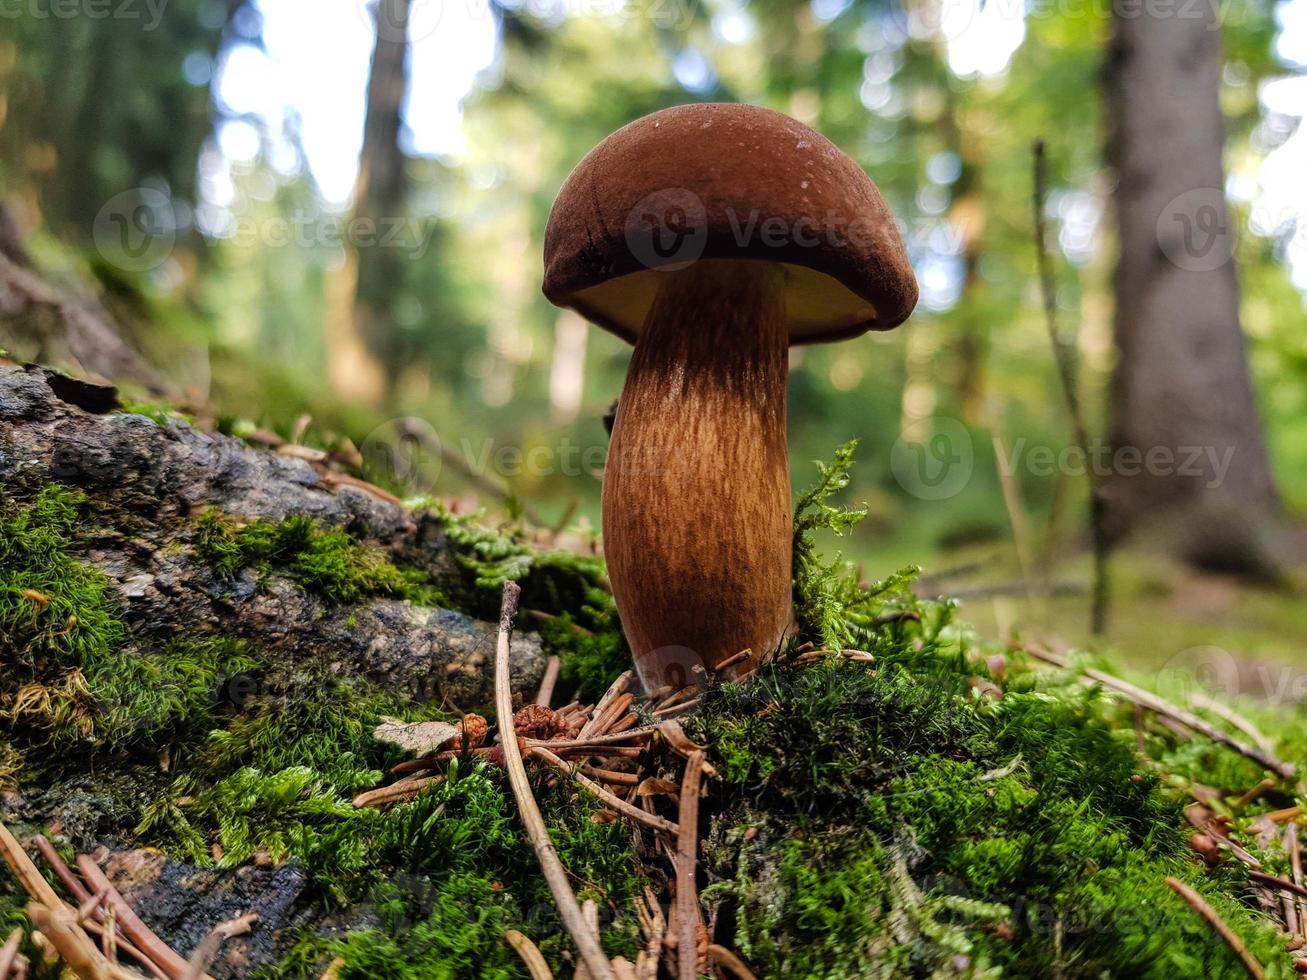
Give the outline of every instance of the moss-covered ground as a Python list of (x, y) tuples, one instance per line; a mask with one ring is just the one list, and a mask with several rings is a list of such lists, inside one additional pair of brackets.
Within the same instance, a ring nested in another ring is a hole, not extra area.
[[(1281, 785), (1238, 807), (1235, 802), (1265, 774), (1231, 750), (1153, 723), (1069, 671), (1042, 667), (1017, 644), (996, 648), (957, 620), (954, 604), (916, 599), (910, 570), (868, 590), (838, 561), (817, 556), (810, 536), (821, 529), (848, 530), (858, 515), (832, 505), (852, 454), (846, 448), (801, 503), (796, 529), (796, 605), (802, 634), (751, 682), (711, 690), (701, 713), (685, 722), (719, 773), (704, 803), (701, 892), (719, 943), (736, 948), (760, 976), (1242, 976), (1242, 967), (1224, 942), (1165, 883), (1169, 875), (1193, 885), (1235, 930), (1272, 977), (1292, 974), (1282, 936), (1256, 903), (1240, 864), (1229, 858), (1212, 870), (1190, 850), (1183, 808), (1197, 791), (1240, 832), (1268, 811), (1303, 801), (1301, 790)], [(305, 931), (264, 977), (316, 977), (337, 957), (340, 977), (525, 977), (503, 934), (514, 927), (535, 939), (558, 972), (569, 972), (569, 952), (501, 771), (465, 756), (415, 799), (383, 810), (353, 808), (352, 795), (383, 782), (399, 751), (371, 737), (378, 715), (436, 719), (439, 709), (326, 670), (324, 650), (277, 656), (225, 637), (167, 641), (131, 634), (109, 581), (88, 562), (77, 534), (90, 506), (74, 492), (53, 485), (33, 500), (0, 499), (1, 788), (63, 811), (60, 830), (69, 845), (154, 846), (197, 865), (296, 862), (309, 879), (309, 898), (325, 910), (368, 910), (367, 925), (341, 936)], [(442, 513), (461, 575), (434, 583), (347, 536), (300, 521), (240, 526), (216, 514), (197, 519), (192, 545), (223, 575), (285, 576), (335, 604), (380, 595), (448, 605), (491, 618), (504, 580), (522, 581), (526, 607), (546, 615), (520, 620), (563, 659), (562, 692), (594, 698), (628, 661), (599, 559), (538, 550), (512, 528), (494, 531)], [(594, 802), (540, 776), (535, 789), (577, 892), (600, 903), (609, 952), (630, 956), (641, 945), (632, 899), (647, 883), (661, 890), (665, 879), (624, 822), (597, 819)], [(1299, 707), (1238, 703), (1290, 761), (1307, 762), (1307, 716)], [(790, 662), (802, 643), (867, 650), (876, 661)], [(0, 876), (0, 920), (22, 921), (17, 887)], [(1277, 843), (1258, 853), (1267, 871), (1287, 870), (1285, 851)], [(91, 795), (95, 813), (70, 805)]]

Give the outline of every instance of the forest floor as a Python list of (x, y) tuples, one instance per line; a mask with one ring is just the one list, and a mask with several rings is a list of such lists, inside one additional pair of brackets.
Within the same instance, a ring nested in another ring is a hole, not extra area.
[[(628, 657), (601, 564), (586, 536), (542, 534), (515, 522), (489, 529), (430, 500), (410, 509), (350, 480), (342, 462), (302, 446), (254, 447), (167, 416), (116, 409), (103, 393), (38, 370), (0, 364), (0, 638), (13, 655), (0, 679), (2, 818), (30, 847), (0, 840), (23, 882), (0, 876), (0, 912), (37, 976), (52, 976), (45, 949), (89, 962), (81, 976), (123, 976), (116, 955), (163, 976), (313, 978), (603, 975), (603, 964), (581, 967), (587, 935), (598, 934), (616, 976), (1292, 976), (1307, 925), (1298, 831), (1307, 797), (1296, 771), (1307, 762), (1307, 716), (1297, 699), (1272, 702), (1225, 689), (1207, 662), (1144, 671), (1034, 635), (987, 640), (948, 599), (919, 598), (911, 572), (861, 584), (853, 568), (822, 558), (811, 536), (858, 521), (839, 501), (852, 456), (847, 446), (799, 502), (795, 551), (796, 637), (749, 682), (640, 695), (629, 688)], [(489, 682), (503, 678), (543, 820), (534, 824), (501, 736), (508, 719)], [(579, 933), (528, 835), (547, 831), (585, 921)], [(494, 623), (509, 580), (525, 589), (513, 639)], [(96, 952), (92, 935), (117, 935), (117, 953)]]

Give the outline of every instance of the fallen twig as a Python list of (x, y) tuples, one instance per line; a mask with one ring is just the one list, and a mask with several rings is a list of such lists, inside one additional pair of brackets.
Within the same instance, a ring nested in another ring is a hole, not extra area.
[(551, 655), (547, 661), (546, 668), (535, 699), (535, 704), (544, 706), (548, 706), (553, 696), (555, 686), (561, 670), (561, 659), (556, 655)]
[(546, 961), (537, 946), (525, 935), (519, 931), (510, 929), (505, 932), (505, 938), (515, 950), (527, 968), (533, 980), (553, 980), (553, 975)]
[[(1262, 980), (1264, 973), (1263, 967), (1247, 949), (1240, 938), (1210, 905), (1195, 890), (1175, 877), (1167, 877), (1166, 883), (1174, 891), (1216, 930), (1240, 959), (1248, 973), (1257, 980)], [(1250, 872), (1250, 877), (1258, 873)]]
[(351, 800), (354, 808), (379, 807), (400, 799), (407, 800), (411, 799), (425, 788), (446, 778), (443, 774), (424, 777), (410, 777), (386, 786), (358, 794)]
[(625, 692), (633, 676), (632, 671), (628, 670), (619, 676), (613, 683), (595, 706), (588, 721), (583, 726), (577, 736), (577, 740), (583, 740), (594, 732), (599, 720), (610, 703)]
[[(1046, 242), (1045, 204), (1047, 189), (1046, 145), (1042, 139), (1035, 139), (1033, 146), (1032, 212), (1038, 273), (1047, 329), (1063, 393), (1072, 424), (1074, 441), (1086, 460), (1091, 458), (1088, 431), (1084, 417), (1076, 368), (1074, 341), (1064, 335), (1057, 321), (1056, 282)], [(1085, 469), (1089, 492), (1088, 520), (1093, 552), (1093, 581), (1090, 631), (1099, 636), (1106, 631), (1109, 593), (1108, 564), (1110, 543), (1106, 525), (1106, 504), (1100, 481), (1092, 466)]]
[(606, 805), (653, 829), (662, 831), (674, 836), (678, 834), (678, 825), (656, 814), (649, 813), (627, 802), (584, 775), (577, 769), (540, 744), (528, 746), (528, 750), (563, 773), (569, 775)]
[(503, 591), (496, 655), (495, 684), (495, 699), (500, 728), (500, 739), (509, 779), (527, 834), (564, 923), (594, 980), (613, 980), (613, 971), (599, 944), (598, 937), (588, 929), (531, 790), (514, 725), (509, 672), (510, 641), (513, 617), (520, 595), (520, 588), (515, 582), (506, 582)]
[(0, 980), (6, 980), (14, 969), (19, 958), (24, 933), (22, 927), (15, 927), (8, 936), (4, 944), (0, 949)]
[(739, 956), (730, 950), (717, 944), (709, 944), (708, 949), (709, 956), (729, 973), (740, 980), (757, 980), (756, 976), (747, 966)]
[(636, 900), (637, 916), (646, 935), (646, 946), (637, 957), (636, 972), (639, 980), (657, 980), (662, 949), (667, 923), (658, 899), (650, 887), (645, 886), (643, 895)]
[[(1082, 676), (1101, 684), (1131, 701), (1225, 746), (1250, 759), (1284, 779), (1292, 779), (1296, 771), (1294, 766), (1243, 742), (1188, 711), (1167, 701), (1159, 696), (1097, 669), (1085, 668), (1080, 671)], [(1064, 669), (1068, 667), (1068, 660), (1050, 650), (1027, 644), (1021, 648), (1036, 658)]]
[(29, 896), (50, 909), (61, 909), (63, 903), (23, 848), (4, 823), (0, 820), (0, 851), (12, 872)]
[(696, 882), (698, 842), (698, 822), (699, 800), (705, 754), (697, 749), (689, 757), (682, 780), (678, 818), (679, 826), (676, 869), (676, 899), (678, 938), (678, 975), (681, 980), (698, 980), (698, 934), (700, 922)]
[(96, 861), (88, 855), (79, 855), (77, 864), (87, 885), (97, 891), (107, 889), (107, 903), (113, 909), (118, 921), (118, 925), (124, 935), (151, 958), (172, 980), (180, 980), (187, 976), (189, 968), (185, 960), (150, 930), (116, 889), (112, 885)]

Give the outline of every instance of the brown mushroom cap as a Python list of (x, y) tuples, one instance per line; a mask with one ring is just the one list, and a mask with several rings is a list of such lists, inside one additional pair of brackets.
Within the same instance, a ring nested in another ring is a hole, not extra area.
[(853, 160), (814, 130), (778, 112), (744, 104), (701, 103), (674, 107), (642, 117), (609, 136), (580, 162), (559, 191), (546, 228), (544, 293), (554, 304), (570, 308), (632, 343), (637, 338), (664, 274), (701, 259), (753, 259), (781, 263), (786, 272), (786, 316), (792, 344), (836, 340), (897, 326), (911, 313), (919, 293), (896, 223), (876, 185)]

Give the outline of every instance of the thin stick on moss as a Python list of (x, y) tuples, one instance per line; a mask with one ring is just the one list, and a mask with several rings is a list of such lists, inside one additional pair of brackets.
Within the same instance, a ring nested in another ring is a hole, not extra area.
[(12, 872), (29, 896), (48, 908), (55, 909), (61, 908), (63, 903), (23, 848), (4, 823), (0, 820), (0, 852)]
[(1250, 868), (1247, 872), (1249, 880), (1303, 897), (1307, 899), (1307, 887), (1287, 879), (1254, 869)]
[(529, 746), (529, 751), (542, 759), (563, 773), (571, 776), (575, 781), (609, 807), (652, 829), (661, 831), (673, 836), (677, 835), (679, 831), (678, 825), (656, 814), (649, 813), (627, 802), (584, 775), (575, 767), (540, 745)]
[(410, 800), (428, 786), (444, 781), (447, 777), (443, 774), (425, 777), (411, 777), (397, 781), (393, 784), (358, 794), (352, 799), (352, 804), (355, 808), (380, 807), (400, 799)]
[(52, 907), (32, 901), (27, 907), (27, 913), (35, 928), (45, 937), (70, 971), (82, 980), (139, 980), (141, 974), (108, 961), (77, 923), (76, 913), (61, 902)]
[(646, 945), (637, 958), (636, 969), (638, 980), (657, 980), (667, 923), (657, 896), (650, 887), (645, 886), (643, 895), (637, 898), (635, 903), (638, 917), (646, 936)]
[(633, 675), (632, 671), (628, 670), (617, 678), (595, 706), (590, 717), (578, 734), (578, 739), (583, 739), (594, 732), (599, 719), (612, 701), (624, 693), (629, 685)]
[(188, 973), (188, 963), (150, 930), (112, 884), (94, 859), (88, 855), (79, 855), (77, 862), (78, 868), (88, 886), (96, 890), (107, 889), (108, 905), (113, 908), (121, 931), (130, 941), (143, 951), (173, 980), (182, 980)]
[[(1295, 884), (1301, 888), (1303, 881), (1301, 851), (1300, 842), (1296, 823), (1290, 823), (1285, 832), (1285, 838), (1290, 860), (1291, 873)], [(1294, 901), (1299, 925), (1299, 934), (1307, 939), (1307, 908), (1304, 904), (1302, 895), (1295, 895)]]
[(43, 835), (38, 835), (33, 839), (43, 858), (64, 886), (72, 894), (80, 906), (93, 897), (63, 860), (49, 840)]
[(517, 930), (510, 929), (505, 932), (505, 938), (518, 954), (533, 980), (553, 980), (553, 976), (547, 962), (538, 948), (527, 936)]
[[(1057, 319), (1056, 283), (1046, 243), (1045, 203), (1047, 191), (1046, 149), (1043, 139), (1035, 139), (1033, 146), (1033, 170), (1032, 211), (1038, 272), (1046, 324), (1063, 393), (1071, 420), (1075, 442), (1088, 460), (1090, 448), (1077, 375), (1074, 342), (1061, 331)], [(1093, 467), (1086, 467), (1089, 496), (1088, 521), (1093, 553), (1093, 583), (1090, 632), (1101, 636), (1106, 630), (1109, 595), (1109, 562), (1110, 544), (1106, 523), (1106, 500)]]
[(15, 927), (9, 935), (0, 951), (0, 980), (5, 980), (14, 968), (19, 956), (23, 937), (23, 928)]
[(703, 771), (704, 753), (697, 750), (692, 752), (687, 762), (681, 786), (678, 820), (679, 827), (676, 869), (676, 897), (678, 940), (678, 980), (698, 980), (698, 933), (700, 918), (696, 885), (699, 799)]
[(757, 980), (756, 976), (736, 953), (718, 944), (709, 944), (708, 949), (709, 956), (728, 973), (740, 980)]
[(1193, 691), (1188, 698), (1196, 707), (1213, 713), (1246, 735), (1258, 749), (1269, 756), (1275, 755), (1275, 748), (1270, 739), (1248, 719), (1229, 706), (1199, 691)]
[(1166, 877), (1166, 883), (1174, 891), (1196, 912), (1214, 928), (1240, 959), (1248, 973), (1257, 980), (1264, 980), (1264, 969), (1247, 949), (1242, 941), (1234, 931), (1206, 901), (1203, 897), (1186, 884), (1175, 877)]
[[(1231, 749), (1287, 780), (1295, 777), (1295, 766), (1250, 746), (1190, 712), (1152, 693), (1097, 669), (1087, 668), (1081, 670), (1082, 676), (1098, 683), (1131, 701)], [(1022, 647), (1029, 655), (1063, 669), (1068, 667), (1068, 659), (1051, 651), (1031, 644)]]
[(556, 655), (551, 655), (547, 661), (546, 668), (535, 699), (535, 704), (548, 707), (551, 702), (556, 684), (561, 670), (561, 659)]
[(563, 922), (595, 980), (613, 980), (613, 973), (596, 937), (586, 926), (580, 908), (531, 790), (514, 724), (509, 669), (512, 622), (522, 590), (512, 581), (504, 584), (497, 644), (495, 678), (495, 699), (505, 764), (521, 818)]

